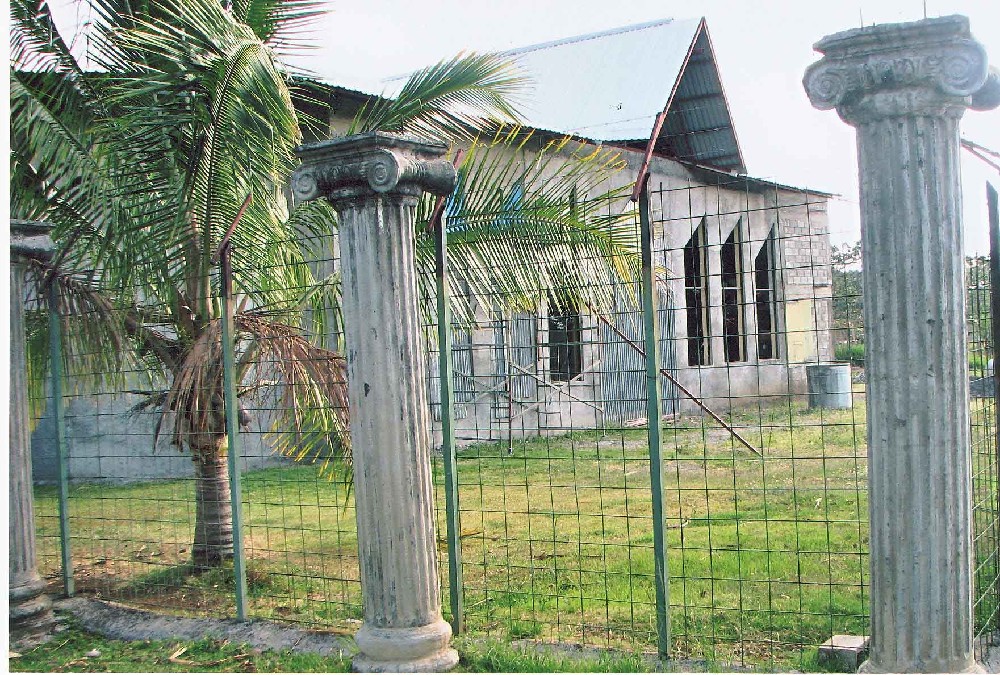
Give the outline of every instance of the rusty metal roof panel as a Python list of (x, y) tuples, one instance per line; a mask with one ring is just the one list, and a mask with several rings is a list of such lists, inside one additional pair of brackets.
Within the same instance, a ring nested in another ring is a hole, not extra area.
[(700, 32), (691, 51), (691, 55), (682, 74), (668, 112), (667, 125), (657, 144), (666, 152), (682, 159), (742, 172), (745, 168), (715, 59), (707, 27)]

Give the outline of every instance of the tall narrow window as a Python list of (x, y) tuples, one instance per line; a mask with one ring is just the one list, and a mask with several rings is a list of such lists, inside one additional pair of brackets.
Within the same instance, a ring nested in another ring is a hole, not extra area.
[(568, 381), (582, 373), (582, 320), (575, 302), (565, 297), (550, 296), (548, 319), (549, 361), (550, 377), (552, 381)]
[(725, 357), (727, 362), (741, 362), (746, 360), (745, 332), (743, 311), (744, 301), (742, 236), (742, 218), (734, 228), (731, 234), (723, 244), (721, 249), (723, 333), (724, 337)]
[(778, 334), (776, 254), (775, 229), (772, 228), (754, 260), (754, 274), (756, 290), (756, 309), (758, 358), (763, 359), (775, 359), (780, 357)]
[(706, 253), (707, 249), (706, 232), (706, 223), (704, 218), (684, 248), (685, 301), (688, 344), (688, 365), (703, 365), (711, 363), (708, 282)]

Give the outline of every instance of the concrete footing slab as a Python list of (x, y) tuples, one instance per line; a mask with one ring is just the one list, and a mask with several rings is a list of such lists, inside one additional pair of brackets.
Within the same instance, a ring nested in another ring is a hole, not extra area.
[(868, 636), (846, 635), (835, 635), (819, 647), (818, 654), (818, 661), (823, 666), (839, 672), (856, 672), (867, 657), (869, 642)]

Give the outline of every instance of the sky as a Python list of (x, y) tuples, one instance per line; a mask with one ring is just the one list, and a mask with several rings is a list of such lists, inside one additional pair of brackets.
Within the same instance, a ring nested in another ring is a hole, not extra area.
[[(505, 0), (501, 2), (474, 0), (326, 0), (329, 13), (317, 21), (311, 34), (303, 36), (313, 47), (292, 56), (289, 61), (331, 83), (371, 91), (381, 91), (379, 82), (465, 51), (500, 51), (555, 39), (664, 18), (706, 18), (738, 137), (750, 176), (840, 194), (830, 207), (831, 233), (835, 244), (859, 239), (858, 190), (854, 130), (840, 120), (835, 112), (813, 110), (800, 83), (806, 67), (819, 58), (811, 46), (824, 35), (873, 23), (899, 22), (958, 13), (969, 16), (973, 34), (986, 48), (993, 64), (1000, 66), (1000, 0), (690, 0), (683, 2), (652, 0)], [(1000, 185), (998, 172), (962, 151), (967, 252), (987, 251), (985, 180)], [(963, 137), (1000, 151), (1000, 111), (968, 112), (962, 122)], [(71, 25), (87, 17), (71, 0), (52, 0), (59, 22)], [(667, 92), (672, 83), (661, 83)]]

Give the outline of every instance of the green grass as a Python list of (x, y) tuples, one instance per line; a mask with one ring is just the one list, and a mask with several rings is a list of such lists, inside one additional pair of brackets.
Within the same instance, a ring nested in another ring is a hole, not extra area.
[[(323, 657), (315, 654), (254, 649), (247, 645), (233, 644), (225, 640), (207, 639), (192, 642), (175, 640), (155, 641), (126, 641), (114, 640), (83, 630), (73, 619), (64, 617), (69, 626), (65, 631), (54, 635), (48, 642), (9, 659), (11, 672), (350, 672), (350, 657)], [(94, 650), (100, 653), (95, 656), (86, 656)]]
[[(729, 419), (764, 456), (763, 460), (735, 443), (728, 433), (700, 417), (683, 417), (664, 425), (664, 506), (667, 528), (672, 658), (771, 668), (800, 668), (813, 662), (814, 647), (836, 633), (866, 633), (867, 542), (866, 457), (863, 396), (852, 411), (810, 411), (798, 403), (733, 412)], [(577, 432), (513, 443), (483, 443), (462, 448), (458, 454), (467, 635), (500, 643), (518, 639), (586, 645), (635, 652), (656, 650), (652, 508), (646, 429)], [(301, 466), (251, 472), (243, 477), (250, 615), (351, 632), (360, 625), (361, 603), (353, 502), (344, 486), (318, 478), (313, 467)], [(234, 608), (231, 566), (205, 571), (189, 565), (193, 526), (192, 482), (174, 480), (121, 486), (83, 485), (71, 487), (70, 503), (77, 585), (81, 592), (168, 612), (232, 617)], [(43, 573), (58, 581), (57, 522), (54, 490), (38, 489), (36, 506)], [(442, 469), (435, 463), (441, 578), (447, 580)], [(448, 614), (448, 588), (441, 599)]]
[[(65, 616), (61, 619), (67, 628), (46, 643), (21, 653), (13, 653), (9, 661), (11, 672), (350, 672), (350, 655), (328, 657), (288, 650), (262, 650), (220, 639), (123, 641), (111, 639), (82, 629), (72, 617)], [(455, 672), (652, 672), (656, 660), (640, 655), (600, 651), (583, 652), (543, 650), (490, 640), (459, 639), (455, 641), (462, 658)]]
[(593, 650), (586, 652), (560, 648), (550, 649), (540, 648), (532, 644), (517, 645), (493, 640), (459, 640), (455, 641), (461, 658), (458, 670), (468, 672), (655, 672), (657, 663), (655, 659), (640, 654), (615, 652), (606, 650)]

